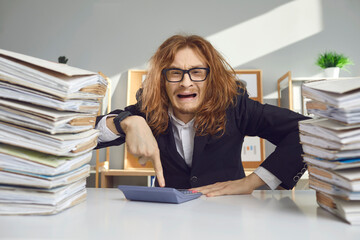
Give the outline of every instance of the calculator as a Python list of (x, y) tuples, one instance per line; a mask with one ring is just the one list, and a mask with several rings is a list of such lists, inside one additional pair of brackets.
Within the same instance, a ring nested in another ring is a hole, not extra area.
[(189, 190), (182, 189), (178, 189), (166, 187), (150, 187), (138, 186), (118, 185), (118, 189), (122, 191), (126, 198), (126, 199), (136, 201), (156, 202), (165, 203), (173, 203), (177, 204), (192, 200), (200, 197), (203, 194), (199, 192), (193, 192)]

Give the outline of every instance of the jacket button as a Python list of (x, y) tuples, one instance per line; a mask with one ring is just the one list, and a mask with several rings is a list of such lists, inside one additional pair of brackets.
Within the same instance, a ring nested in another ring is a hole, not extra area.
[(293, 181), (298, 182), (299, 180), (299, 176), (298, 175), (294, 177), (293, 180)]
[(196, 176), (192, 176), (190, 179), (190, 181), (194, 183), (197, 182), (198, 178)]

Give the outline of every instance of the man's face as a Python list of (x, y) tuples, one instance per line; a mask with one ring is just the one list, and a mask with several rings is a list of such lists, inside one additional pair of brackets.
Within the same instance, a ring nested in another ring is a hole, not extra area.
[[(200, 82), (192, 82), (188, 74), (184, 74), (182, 81), (178, 82), (169, 82), (165, 80), (166, 90), (172, 106), (174, 114), (177, 118), (181, 120), (185, 123), (189, 122), (195, 115), (196, 111), (198, 110), (202, 103), (204, 98), (205, 92), (204, 93), (207, 80)], [(181, 69), (186, 70), (197, 67), (207, 68), (206, 64), (202, 60), (192, 49), (188, 48), (180, 49), (176, 54), (173, 62), (169, 68), (177, 68)]]

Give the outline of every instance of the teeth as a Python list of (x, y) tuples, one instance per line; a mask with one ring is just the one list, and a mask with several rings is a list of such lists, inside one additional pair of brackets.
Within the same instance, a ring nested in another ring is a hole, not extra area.
[(195, 93), (193, 94), (188, 94), (186, 95), (178, 94), (178, 97), (183, 98), (196, 97), (197, 94)]

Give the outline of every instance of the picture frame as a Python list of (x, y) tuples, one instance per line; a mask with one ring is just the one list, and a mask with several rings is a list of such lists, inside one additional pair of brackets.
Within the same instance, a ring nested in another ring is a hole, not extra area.
[[(265, 159), (265, 140), (261, 138), (257, 137), (252, 137), (246, 136), (242, 148), (242, 159), (243, 165), (245, 170), (249, 170), (257, 168)], [(262, 72), (262, 70), (258, 69), (246, 69), (244, 70), (235, 70), (235, 73), (238, 80), (245, 84), (250, 98), (263, 104)]]

